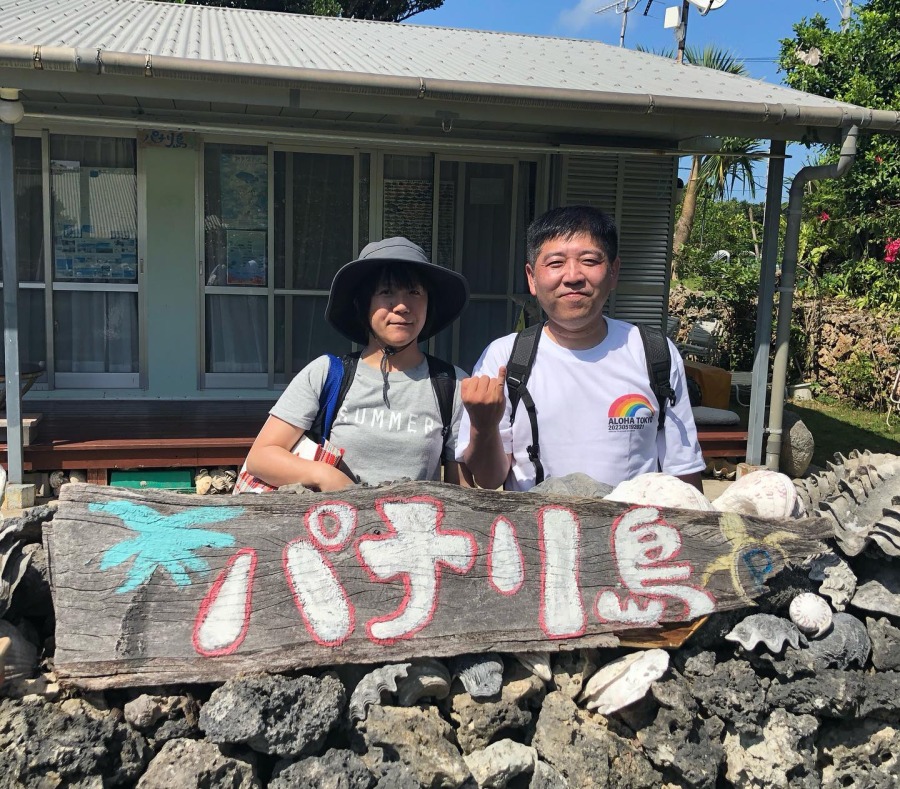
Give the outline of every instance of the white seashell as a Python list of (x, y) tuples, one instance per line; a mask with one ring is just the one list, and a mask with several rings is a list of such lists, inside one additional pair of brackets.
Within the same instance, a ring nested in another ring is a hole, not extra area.
[(0, 616), (4, 615), (9, 608), (15, 590), (25, 573), (31, 559), (31, 554), (23, 551), (22, 524), (15, 522), (5, 527), (0, 527)]
[(550, 682), (553, 676), (550, 661), (550, 654), (546, 652), (522, 652), (514, 654), (514, 657), (526, 668), (539, 678), (545, 682)]
[(428, 698), (441, 699), (446, 698), (450, 690), (451, 678), (449, 673), (442, 663), (433, 659), (425, 658), (414, 662), (408, 670), (406, 678), (399, 681), (397, 685), (397, 693), (398, 705), (406, 707), (414, 705), (422, 698)]
[(819, 593), (830, 599), (831, 604), (835, 611), (843, 611), (855, 594), (857, 586), (857, 579), (847, 563), (834, 553), (828, 553), (813, 560), (810, 565), (809, 579), (820, 582)]
[(793, 482), (787, 475), (765, 469), (752, 472), (743, 476), (725, 490), (712, 504), (713, 508), (721, 512), (732, 512), (769, 518), (788, 518), (799, 517), (805, 514), (805, 508)]
[(858, 618), (846, 613), (836, 613), (833, 618), (833, 629), (823, 638), (810, 642), (808, 650), (818, 666), (833, 667), (843, 670), (855, 663), (859, 668), (864, 668), (871, 650), (871, 642), (865, 625)]
[(604, 715), (608, 715), (637, 701), (645, 695), (654, 681), (660, 678), (668, 669), (669, 661), (668, 653), (660, 649), (652, 649), (627, 655), (601, 668), (587, 683), (580, 699), (586, 707)]
[(609, 494), (603, 498), (609, 501), (703, 511), (713, 511), (713, 506), (697, 488), (673, 476), (657, 472), (643, 474), (621, 483)]
[(406, 677), (411, 664), (407, 663), (384, 665), (364, 676), (357, 685), (352, 694), (348, 705), (351, 721), (366, 720), (368, 707), (374, 704), (382, 704), (383, 693), (396, 693), (398, 680)]
[(725, 639), (741, 644), (748, 651), (754, 650), (759, 643), (763, 643), (771, 653), (778, 654), (784, 649), (786, 643), (791, 645), (795, 649), (799, 649), (800, 632), (793, 623), (785, 619), (769, 614), (754, 614), (745, 618), (726, 635)]
[(801, 632), (814, 638), (821, 636), (831, 628), (832, 622), (832, 611), (825, 599), (813, 593), (801, 593), (794, 598), (789, 607), (789, 615), (791, 619)]
[(37, 662), (37, 649), (31, 642), (27, 640), (15, 626), (4, 620), (0, 620), (0, 686), (9, 681), (23, 679), (29, 679), (34, 675)]
[(464, 655), (455, 658), (452, 662), (452, 673), (454, 677), (458, 677), (467, 692), (474, 698), (486, 698), (499, 694), (501, 690), (504, 666), (502, 659), (498, 655), (491, 653)]

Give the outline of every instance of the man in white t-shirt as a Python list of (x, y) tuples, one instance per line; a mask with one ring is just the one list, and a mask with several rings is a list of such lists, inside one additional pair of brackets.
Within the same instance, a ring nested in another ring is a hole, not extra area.
[[(526, 272), (530, 289), (547, 316), (527, 385), (536, 407), (541, 464), (546, 478), (581, 472), (612, 486), (646, 472), (662, 470), (700, 488), (703, 461), (690, 406), (682, 360), (671, 343), (670, 383), (677, 400), (666, 408), (663, 428), (658, 430), (659, 404), (651, 388), (642, 339), (636, 326), (602, 316), (603, 307), (617, 283), (620, 267), (617, 230), (611, 217), (587, 205), (553, 209), (534, 221), (528, 229)], [(533, 432), (522, 401), (512, 421), (505, 385), (506, 367), (516, 335), (512, 334), (492, 342), (476, 364), (472, 377), (462, 381), (461, 394), (465, 409), (457, 443), (457, 458), (466, 464), (480, 487), (526, 491), (535, 485), (536, 468), (527, 455)]]

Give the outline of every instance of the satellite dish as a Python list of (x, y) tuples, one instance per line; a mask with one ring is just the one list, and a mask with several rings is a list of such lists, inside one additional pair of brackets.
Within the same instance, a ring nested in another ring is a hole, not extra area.
[(706, 15), (709, 11), (716, 10), (724, 6), (727, 0), (688, 0), (689, 3), (699, 9), (701, 15)]

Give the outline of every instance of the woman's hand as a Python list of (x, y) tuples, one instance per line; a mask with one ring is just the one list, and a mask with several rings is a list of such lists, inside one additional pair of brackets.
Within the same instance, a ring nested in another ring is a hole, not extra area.
[(318, 461), (313, 461), (315, 468), (313, 474), (313, 479), (308, 486), (321, 492), (340, 491), (356, 483), (337, 468), (325, 463)]

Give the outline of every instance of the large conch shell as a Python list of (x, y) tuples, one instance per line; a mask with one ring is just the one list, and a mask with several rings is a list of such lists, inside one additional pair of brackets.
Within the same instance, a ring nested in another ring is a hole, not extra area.
[(580, 699), (586, 707), (604, 715), (608, 715), (637, 701), (645, 695), (654, 681), (660, 678), (668, 669), (669, 661), (668, 653), (661, 649), (654, 649), (629, 654), (605, 666), (590, 678), (585, 687)]
[(613, 491), (603, 498), (609, 501), (703, 511), (713, 511), (713, 506), (705, 496), (695, 487), (671, 475), (657, 472), (650, 472), (620, 483)]
[(792, 480), (786, 475), (766, 469), (746, 474), (732, 484), (712, 502), (713, 509), (724, 512), (732, 512), (769, 518), (793, 518), (805, 515), (805, 507)]

